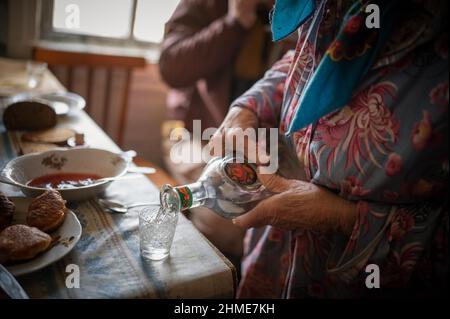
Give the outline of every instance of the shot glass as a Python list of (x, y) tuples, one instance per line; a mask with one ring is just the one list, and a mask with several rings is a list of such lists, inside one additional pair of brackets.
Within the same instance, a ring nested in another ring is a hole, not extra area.
[(178, 212), (163, 208), (161, 205), (146, 205), (139, 213), (139, 226), (140, 248), (141, 255), (144, 259), (151, 260), (162, 260), (168, 257), (173, 240), (178, 219)]
[(45, 72), (47, 68), (47, 64), (45, 63), (38, 62), (32, 61), (28, 61), (26, 65), (27, 76), (28, 78), (28, 83), (27, 83), (29, 88), (33, 89), (39, 86), (42, 80), (44, 73)]

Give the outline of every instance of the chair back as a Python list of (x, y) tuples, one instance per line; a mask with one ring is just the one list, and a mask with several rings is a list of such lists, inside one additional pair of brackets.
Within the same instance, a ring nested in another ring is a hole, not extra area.
[[(33, 56), (34, 60), (47, 63), (52, 68), (64, 68), (66, 72), (65, 81), (61, 80), (61, 72), (55, 72), (56, 76), (63, 82), (68, 90), (76, 92), (75, 85), (79, 86), (75, 78), (75, 72), (77, 68), (87, 68), (87, 73), (84, 94), (80, 94), (86, 99), (86, 110), (105, 131), (110, 131), (109, 126), (117, 127), (117, 132), (109, 132), (120, 146), (122, 146), (125, 132), (129, 106), (129, 95), (133, 69), (146, 66), (146, 58), (140, 57), (120, 56), (82, 52), (77, 52), (61, 51), (39, 47), (35, 47)], [(104, 85), (103, 105), (95, 105), (95, 93), (103, 91), (98, 89), (94, 83), (96, 71), (103, 68), (106, 72)], [(119, 88), (120, 92), (117, 92), (117, 85), (113, 85), (118, 69), (121, 69), (124, 75), (122, 83)], [(119, 96), (118, 107), (117, 111), (113, 112), (112, 105), (115, 96)], [(111, 116), (114, 112), (117, 116)]]

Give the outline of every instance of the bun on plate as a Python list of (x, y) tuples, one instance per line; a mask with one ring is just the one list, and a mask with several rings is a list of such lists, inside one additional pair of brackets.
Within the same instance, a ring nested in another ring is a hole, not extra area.
[(47, 250), (50, 246), (52, 240), (50, 236), (36, 228), (25, 225), (12, 225), (3, 230), (0, 234), (0, 260), (9, 262), (26, 260), (34, 258), (38, 254)]
[(29, 226), (35, 227), (47, 233), (55, 230), (63, 223), (67, 209), (65, 205), (66, 201), (63, 199), (58, 191), (52, 189), (46, 191), (32, 201), (28, 209), (27, 222)]

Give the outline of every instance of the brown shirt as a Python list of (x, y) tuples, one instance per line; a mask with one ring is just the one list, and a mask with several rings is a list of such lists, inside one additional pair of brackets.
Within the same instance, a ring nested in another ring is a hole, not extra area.
[(162, 51), (159, 64), (162, 77), (170, 86), (177, 90), (169, 93), (168, 102), (168, 109), (170, 118), (185, 120), (188, 127), (192, 124), (192, 119), (201, 119), (203, 128), (219, 125), (227, 112), (229, 103), (230, 80), (232, 71), (230, 67), (245, 38), (246, 31), (236, 20), (227, 15), (227, 1), (221, 0), (182, 0), (166, 25), (166, 35), (162, 45)]

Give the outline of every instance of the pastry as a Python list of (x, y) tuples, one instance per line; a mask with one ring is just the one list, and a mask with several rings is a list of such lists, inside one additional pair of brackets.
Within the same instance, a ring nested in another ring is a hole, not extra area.
[(15, 207), (14, 203), (9, 200), (1, 191), (0, 194), (0, 231), (1, 231), (10, 225), (12, 221), (14, 212), (15, 211)]
[(75, 136), (77, 134), (74, 130), (67, 128), (54, 128), (50, 129), (40, 131), (27, 132), (22, 135), (22, 140), (24, 141), (40, 143), (67, 144), (67, 140)]
[(57, 229), (63, 223), (67, 209), (65, 205), (66, 201), (62, 199), (61, 194), (57, 191), (52, 189), (46, 191), (42, 194), (34, 199), (32, 201), (28, 209), (27, 220), (27, 224), (30, 226), (35, 227), (45, 232), (51, 232)]
[(50, 128), (55, 126), (57, 122), (57, 116), (55, 111), (51, 106), (35, 101), (21, 101), (9, 105), (6, 108), (3, 115), (4, 126), (9, 130), (41, 130)]
[(40, 253), (46, 251), (49, 247), (52, 240), (50, 236), (36, 228), (25, 225), (14, 225), (6, 228), (0, 234), (0, 260), (9, 262), (27, 260), (33, 258)]

